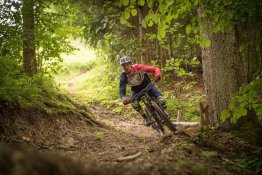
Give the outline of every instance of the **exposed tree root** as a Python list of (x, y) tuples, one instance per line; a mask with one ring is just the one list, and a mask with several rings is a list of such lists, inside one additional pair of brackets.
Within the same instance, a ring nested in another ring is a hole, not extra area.
[(96, 126), (101, 127), (107, 127), (105, 125), (98, 121), (94, 119), (93, 115), (83, 110), (79, 110), (78, 112), (84, 117), (88, 120), (85, 120), (91, 125), (95, 124)]
[(121, 162), (125, 161), (129, 161), (135, 159), (143, 154), (140, 152), (139, 152), (133, 155), (122, 157), (117, 158), (117, 160), (115, 161)]

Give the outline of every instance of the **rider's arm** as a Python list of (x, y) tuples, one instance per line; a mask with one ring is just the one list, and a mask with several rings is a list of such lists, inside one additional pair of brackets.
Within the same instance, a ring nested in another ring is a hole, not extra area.
[(120, 97), (123, 101), (123, 97), (124, 99), (126, 95), (126, 91), (127, 79), (125, 75), (125, 73), (122, 73), (120, 77), (119, 89), (120, 95)]
[(155, 78), (156, 77), (161, 75), (161, 72), (159, 68), (157, 67), (152, 66), (148, 65), (140, 64), (136, 64), (138, 65), (134, 65), (135, 69), (140, 70), (142, 70), (146, 72), (147, 73), (154, 73), (155, 74)]

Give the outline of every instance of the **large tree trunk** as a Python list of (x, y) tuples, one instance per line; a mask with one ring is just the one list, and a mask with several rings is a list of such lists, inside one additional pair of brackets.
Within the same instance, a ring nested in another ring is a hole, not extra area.
[(23, 20), (23, 63), (24, 69), (27, 74), (31, 76), (37, 71), (36, 59), (35, 48), (35, 41), (34, 22), (34, 1), (32, 0), (23, 0), (23, 6), (22, 10)]
[(209, 109), (210, 121), (213, 126), (217, 127), (224, 126), (228, 127), (228, 122), (223, 125), (221, 124), (220, 119), (221, 112), (228, 107), (231, 97), (232, 93), (240, 89), (239, 88), (246, 80), (243, 61), (242, 61), (237, 43), (236, 38), (235, 30), (225, 33), (220, 33), (214, 34), (207, 31), (211, 31), (208, 23), (206, 30), (201, 27), (200, 33), (211, 41), (211, 45), (206, 48), (202, 47), (202, 58), (203, 74), (205, 89), (205, 94), (209, 105)]

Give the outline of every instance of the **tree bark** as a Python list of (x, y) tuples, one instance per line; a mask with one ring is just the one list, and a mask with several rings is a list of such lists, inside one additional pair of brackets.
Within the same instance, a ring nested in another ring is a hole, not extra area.
[(173, 58), (174, 58), (173, 51), (173, 41), (172, 36), (169, 32), (168, 34), (169, 44), (170, 53), (170, 57)]
[[(138, 14), (139, 26), (139, 38), (140, 48), (143, 49), (143, 28), (142, 24), (143, 16), (143, 7), (141, 6), (139, 6)], [(141, 60), (143, 60), (143, 52), (140, 56)]]
[(23, 27), (22, 25), (23, 33), (23, 62), (24, 70), (28, 75), (32, 76), (37, 70), (36, 60), (35, 47), (35, 42), (34, 15), (34, 1), (32, 0), (23, 0), (22, 14), (23, 22)]
[(163, 69), (164, 67), (164, 62), (165, 52), (163, 48), (162, 49), (160, 45), (159, 45), (161, 53), (160, 51), (161, 58), (160, 56), (160, 68)]
[[(243, 61), (242, 61), (238, 47), (236, 38), (236, 34), (234, 29), (228, 32), (224, 33), (221, 32), (216, 34), (208, 32), (211, 28), (210, 24), (207, 24), (206, 28), (200, 27), (200, 32), (203, 36), (211, 41), (211, 45), (208, 48), (202, 47), (202, 58), (203, 74), (205, 89), (205, 94), (208, 102), (209, 108), (209, 113), (211, 125), (218, 127), (223, 127), (230, 128), (229, 122), (222, 124), (220, 120), (220, 116), (222, 111), (228, 107), (231, 97), (232, 93), (238, 90), (242, 84), (246, 82), (246, 80)], [(199, 9), (199, 16), (201, 19), (202, 10), (204, 9)]]

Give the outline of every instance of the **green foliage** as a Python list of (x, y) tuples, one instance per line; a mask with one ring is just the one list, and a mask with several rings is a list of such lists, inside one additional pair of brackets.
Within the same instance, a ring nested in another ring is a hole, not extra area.
[(210, 22), (211, 21), (212, 26), (212, 30), (215, 34), (219, 31), (226, 31), (231, 30), (234, 25), (239, 24), (244, 22), (251, 16), (252, 16), (258, 6), (262, 3), (258, 1), (238, 0), (233, 1), (231, 0), (227, 1), (223, 0), (220, 0), (216, 2), (209, 0), (211, 1), (203, 1), (202, 3), (205, 9), (203, 15), (207, 20), (208, 18)]
[(129, 4), (129, 0), (123, 0), (123, 5), (126, 6)]
[(127, 38), (124, 36), (117, 36), (117, 37), (111, 34), (109, 34), (105, 36), (105, 40), (103, 44), (100, 45), (102, 57), (104, 58), (108, 56), (111, 61), (110, 65), (111, 64), (115, 64), (113, 63), (118, 62), (118, 59), (116, 58), (119, 58), (124, 55), (129, 55), (131, 56), (138, 52), (140, 50), (138, 46), (138, 40), (134, 39)]
[[(84, 8), (80, 8), (82, 14), (82, 19), (78, 19), (78, 22), (85, 26), (83, 37), (84, 37), (91, 47), (103, 52), (104, 55), (114, 63), (115, 63), (116, 59), (123, 55), (127, 55), (134, 56), (139, 53), (140, 49), (138, 44), (139, 42), (134, 33), (130, 32), (130, 28), (133, 28), (132, 23), (127, 21), (137, 15), (137, 9), (133, 6), (129, 4), (134, 1), (101, 1), (103, 0), (95, 1), (87, 1), (89, 2), (84, 1), (78, 1), (77, 4)], [(99, 11), (99, 13), (92, 13), (95, 11)], [(122, 5), (126, 8), (118, 8), (122, 6)]]
[(102, 132), (96, 132), (95, 135), (96, 140), (101, 141), (102, 141), (104, 137), (104, 133)]
[[(72, 5), (71, 9), (63, 7), (67, 5), (64, 1), (62, 5), (62, 3), (58, 3), (54, 0), (55, 1), (43, 1), (35, 2), (35, 27), (37, 67), (38, 71), (43, 76), (47, 75), (49, 76), (56, 72), (60, 66), (59, 65), (61, 62), (60, 53), (67, 53), (73, 51), (74, 49), (66, 39), (81, 33), (81, 28), (77, 26), (73, 26), (72, 23), (76, 16), (73, 12), (75, 9)], [(17, 60), (17, 64), (22, 64), (22, 34), (21, 11), (22, 6), (20, 1), (14, 2), (10, 1), (3, 4), (1, 4), (1, 13), (3, 14), (3, 18), (1, 18), (1, 23), (0, 27), (1, 31), (0, 37), (1, 45), (1, 56), (2, 58), (6, 57)], [(16, 11), (12, 10), (14, 7)]]
[(261, 174), (262, 172), (262, 158), (257, 156), (248, 156), (246, 155), (242, 154), (237, 158), (236, 157), (235, 162), (240, 165), (244, 168), (248, 170), (250, 170), (258, 174)]
[[(241, 25), (249, 19), (255, 18), (257, 19), (261, 18), (261, 15), (256, 16), (256, 13), (260, 11), (262, 5), (261, 1), (235, 0), (237, 1), (229, 0), (220, 0), (216, 1), (210, 0), (205, 1), (193, 0), (176, 1), (170, 0), (149, 0), (145, 2), (144, 0), (140, 1), (125, 1), (119, 0), (119, 4), (124, 4), (125, 10), (130, 8), (148, 5), (144, 9), (150, 8), (146, 10), (147, 14), (142, 21), (142, 26), (145, 28), (157, 27), (157, 31), (156, 38), (162, 43), (169, 44), (166, 42), (168, 34), (175, 34), (177, 39), (179, 34), (182, 35), (186, 35), (188, 41), (183, 41), (183, 46), (189, 43), (191, 44), (195, 43), (203, 47), (208, 47), (211, 45), (211, 41), (204, 36), (199, 35), (199, 31), (200, 29), (208, 33), (226, 32), (232, 30), (233, 26)], [(261, 20), (256, 20), (256, 24), (261, 25)], [(126, 20), (130, 18), (125, 18), (126, 21), (120, 23), (124, 24), (128, 23)], [(180, 30), (177, 30), (177, 25), (180, 25)], [(259, 49), (259, 45), (257, 43), (255, 48)], [(126, 16), (125, 12), (122, 16)], [(174, 41), (174, 44), (179, 42)]]
[[(1, 71), (0, 69), (1, 78), (7, 78), (11, 79), (11, 78), (7, 77), (13, 75), (20, 73), (21, 69), (19, 65), (21, 62), (21, 57), (22, 43), (21, 36), (22, 38), (21, 23), (21, 16), (19, 12), (21, 9), (21, 4), (18, 2), (8, 2), (2, 3), (1, 1), (0, 6), (0, 12), (1, 16), (0, 21), (0, 53)], [(11, 8), (13, 8), (16, 10), (11, 10)]]
[(36, 82), (34, 78), (29, 77), (25, 76), (21, 76), (18, 78), (13, 79), (10, 77), (5, 77), (7, 78), (1, 80), (0, 94), (0, 98), (9, 102), (17, 102), (25, 106), (30, 102), (34, 103), (38, 101), (40, 98), (39, 94), (42, 90)]
[(206, 135), (204, 133), (200, 132), (198, 133), (197, 134), (197, 135), (192, 138), (193, 143), (198, 144), (196, 145), (201, 145), (205, 140), (206, 139)]
[(132, 16), (136, 16), (137, 14), (137, 10), (136, 9), (132, 9), (131, 12)]
[[(74, 93), (74, 97), (83, 102), (84, 104), (91, 105), (98, 103), (101, 103), (105, 105), (120, 104), (118, 89), (119, 77), (119, 72), (112, 70), (116, 70), (115, 65), (111, 64), (110, 60), (106, 61), (102, 59), (98, 61), (97, 57), (84, 62), (80, 60), (79, 61), (75, 60), (74, 62), (65, 62), (62, 67), (61, 72), (62, 74), (57, 79), (65, 89), (69, 89), (69, 90), (73, 88)], [(70, 57), (70, 59), (74, 59), (74, 57)], [(84, 71), (80, 70), (84, 68)], [(100, 57), (102, 54), (100, 52)], [(80, 50), (81, 53), (83, 50)]]
[(198, 104), (199, 102), (202, 98), (202, 96), (194, 95), (186, 97), (178, 97), (174, 96), (171, 92), (164, 92), (164, 97), (165, 97), (169, 113), (171, 116), (172, 117), (177, 117), (178, 111), (179, 109), (182, 114), (183, 118), (181, 119), (184, 121), (199, 121), (200, 115), (199, 117)]
[(170, 60), (166, 60), (166, 64), (163, 70), (166, 71), (174, 71), (174, 72), (178, 77), (193, 76), (193, 73), (187, 70), (188, 66), (193, 67), (195, 67), (199, 65), (199, 61), (195, 58), (194, 58), (191, 60), (180, 59), (176, 58), (177, 59), (171, 58)]
[[(65, 52), (67, 53), (74, 50), (67, 39), (73, 35), (75, 35), (82, 31), (80, 27), (73, 26), (72, 22), (76, 15), (77, 14), (71, 12), (75, 10), (73, 7), (69, 9), (63, 7), (67, 7), (67, 2), (60, 3), (56, 0), (48, 1), (44, 0), (42, 1), (34, 1), (35, 17), (36, 52), (38, 73), (31, 77), (27, 77), (24, 73), (22, 54), (22, 28), (21, 11), (22, 5), (21, 1), (5, 1), (0, 3), (0, 12), (1, 16), (0, 21), (0, 83), (0, 98), (9, 102), (16, 102), (23, 106), (35, 106), (43, 108), (49, 107), (62, 108), (74, 107), (65, 99), (60, 97), (59, 92), (53, 92), (57, 91), (55, 83), (51, 77), (55, 74), (60, 67), (61, 59), (60, 54)], [(51, 96), (51, 91), (55, 94)]]
[(238, 119), (239, 119), (243, 116), (246, 116), (248, 110), (255, 110), (256, 113), (260, 121), (262, 121), (262, 113), (261, 96), (262, 78), (259, 76), (249, 84), (247, 85), (243, 85), (237, 94), (234, 95), (230, 102), (228, 109), (225, 109), (221, 114), (221, 119), (223, 122), (227, 119), (230, 118), (232, 123), (236, 123)]
[(218, 152), (214, 151), (202, 151), (201, 153), (204, 157), (209, 158), (217, 157), (218, 156)]
[(66, 6), (66, 2), (60, 3), (56, 3), (56, 5), (50, 3), (44, 2), (46, 3), (40, 3), (37, 9), (36, 20), (36, 35), (38, 68), (41, 74), (47, 74), (50, 76), (58, 71), (61, 65), (62, 60), (60, 56), (61, 53), (68, 53), (73, 52), (75, 48), (71, 46), (69, 38), (73, 36), (79, 36), (82, 32), (82, 28), (73, 24), (74, 20), (76, 20), (77, 16), (75, 12), (76, 7), (72, 6), (69, 8), (63, 8)]
[(63, 76), (67, 76), (71, 74), (73, 73), (71, 72), (76, 72), (78, 74), (86, 72), (90, 70), (96, 65), (96, 61), (94, 60), (90, 60), (90, 61), (82, 63), (83, 62), (76, 62), (64, 63), (59, 73), (59, 74)]
[(1, 84), (0, 89), (0, 99), (5, 101), (9, 103), (16, 103), (24, 107), (37, 107), (41, 109), (49, 110), (56, 109), (74, 109), (75, 107), (67, 97), (67, 96), (58, 90), (54, 85), (53, 79), (47, 78), (43, 79), (37, 75), (30, 77), (26, 76), (22, 74), (17, 74), (15, 75), (10, 75), (6, 77), (1, 79), (0, 84)]

